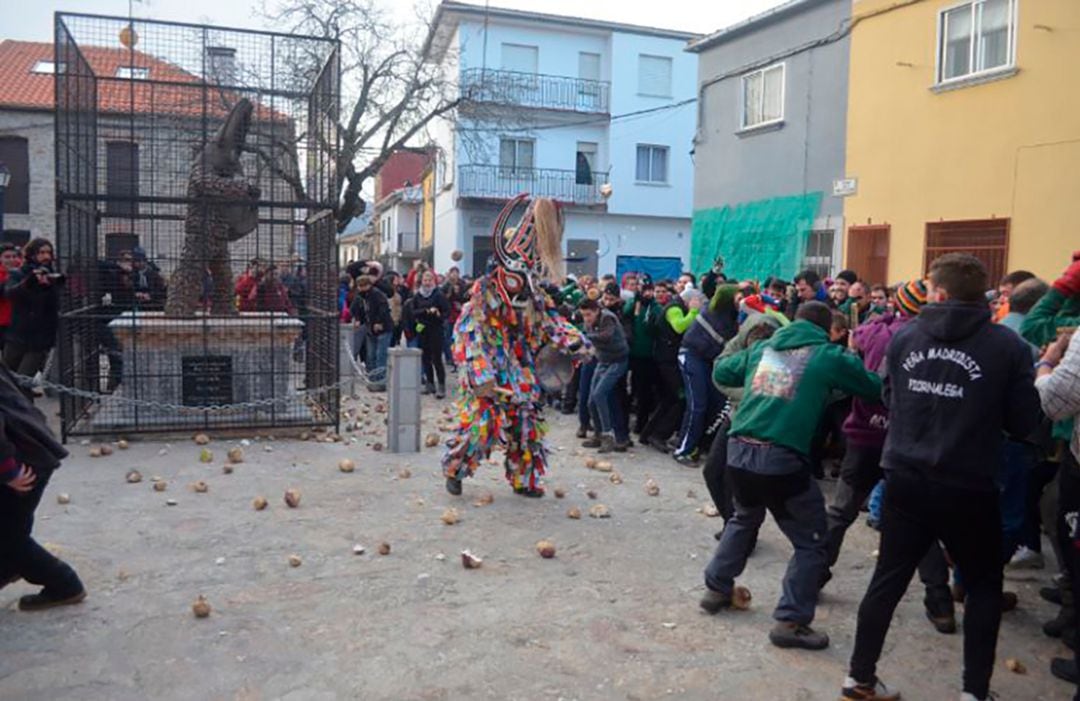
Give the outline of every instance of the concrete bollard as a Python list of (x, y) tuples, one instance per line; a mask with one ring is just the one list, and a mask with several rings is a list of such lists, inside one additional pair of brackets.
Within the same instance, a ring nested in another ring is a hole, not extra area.
[(401, 348), (393, 348), (389, 351), (388, 365), (389, 381), (387, 386), (388, 396), (388, 450), (394, 453), (420, 452), (421, 428), (421, 351), (417, 349)]

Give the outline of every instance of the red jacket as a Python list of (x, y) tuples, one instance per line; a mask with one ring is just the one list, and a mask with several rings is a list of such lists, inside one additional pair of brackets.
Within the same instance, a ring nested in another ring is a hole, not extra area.
[(9, 327), (12, 319), (12, 303), (4, 293), (4, 287), (9, 276), (8, 270), (0, 265), (0, 327)]

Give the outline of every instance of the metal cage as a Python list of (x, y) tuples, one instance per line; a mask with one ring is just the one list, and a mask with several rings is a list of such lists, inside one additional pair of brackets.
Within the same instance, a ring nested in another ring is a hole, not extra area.
[[(55, 18), (55, 112), (57, 255), (64, 282), (57, 347), (63, 436), (131, 434), (154, 431), (243, 429), (338, 424), (340, 404), (337, 295), (338, 279), (334, 214), (340, 92), (339, 44), (325, 39), (199, 25), (58, 12)], [(251, 107), (233, 182), (243, 182), (245, 198), (201, 184), (192, 167), (244, 100)], [(220, 223), (243, 209), (255, 228), (221, 246)], [(170, 294), (198, 300), (185, 314), (165, 313)], [(215, 301), (231, 278), (229, 309)], [(197, 267), (196, 285), (176, 271)]]

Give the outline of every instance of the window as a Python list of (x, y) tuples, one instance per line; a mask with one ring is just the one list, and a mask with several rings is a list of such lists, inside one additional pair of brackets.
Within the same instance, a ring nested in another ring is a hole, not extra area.
[(601, 58), (600, 54), (585, 52), (579, 52), (579, 62), (578, 77), (583, 80), (588, 81), (599, 81), (601, 78)]
[(149, 68), (144, 68), (132, 66), (119, 66), (116, 71), (116, 77), (122, 79), (147, 80), (149, 77)]
[(641, 54), (638, 61), (638, 72), (639, 82), (638, 93), (645, 96), (664, 97), (672, 97), (672, 58)]
[(138, 196), (139, 158), (138, 144), (124, 141), (114, 141), (106, 143), (106, 162), (107, 194), (110, 198), (106, 204), (106, 213), (110, 215), (134, 215), (139, 211), (136, 200)]
[(534, 145), (533, 140), (517, 139), (500, 139), (500, 177), (525, 177), (530, 175), (533, 167)]
[(830, 276), (832, 269), (833, 251), (835, 236), (834, 230), (811, 230), (807, 241), (806, 252), (802, 268), (813, 270), (823, 278)]
[(927, 272), (934, 260), (947, 253), (957, 252), (968, 253), (980, 259), (986, 267), (991, 282), (999, 280), (1005, 275), (1008, 256), (1008, 247), (1009, 219), (991, 219), (989, 220), (969, 220), (934, 222), (926, 224), (926, 245), (924, 265)]
[(596, 168), (596, 162), (598, 147), (597, 143), (589, 142), (578, 142), (576, 151), (575, 180), (576, 184), (581, 185), (590, 185), (594, 184), (594, 175)]
[(28, 143), (27, 139), (20, 137), (0, 137), (0, 161), (9, 169), (11, 176), (4, 197), (4, 212), (11, 214), (29, 214), (29, 170)]
[(33, 74), (46, 74), (51, 75), (60, 72), (61, 74), (64, 70), (64, 64), (60, 64), (59, 70), (57, 70), (57, 64), (52, 61), (41, 60), (36, 62), (31, 71)]
[(636, 172), (636, 181), (642, 183), (655, 183), (664, 184), (668, 182), (668, 160), (669, 148), (665, 146), (645, 145), (637, 145)]
[(998, 69), (1011, 67), (1013, 63), (1015, 36), (1015, 0), (976, 0), (941, 11), (939, 18), (938, 82), (942, 83)]
[(741, 125), (743, 129), (747, 129), (780, 122), (783, 120), (785, 69), (785, 64), (781, 63), (742, 76), (742, 116)]
[(502, 43), (502, 70), (534, 74), (538, 73), (538, 47), (534, 46)]

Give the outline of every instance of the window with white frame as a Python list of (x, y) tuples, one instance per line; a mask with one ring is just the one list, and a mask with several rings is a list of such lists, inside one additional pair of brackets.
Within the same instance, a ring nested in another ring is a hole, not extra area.
[(672, 59), (667, 57), (639, 54), (638, 71), (639, 82), (638, 93), (643, 96), (662, 97), (672, 97)]
[(742, 104), (741, 127), (747, 129), (779, 122), (783, 120), (784, 106), (785, 64), (780, 63), (746, 74), (742, 78)]
[(500, 150), (499, 161), (501, 177), (524, 177), (530, 175), (534, 160), (534, 140), (528, 139), (502, 138), (500, 142)]
[(504, 43), (501, 46), (501, 66), (503, 70), (522, 73), (536, 74), (538, 70), (538, 46)]
[(666, 184), (668, 180), (668, 164), (669, 148), (664, 146), (640, 144), (637, 146), (636, 173), (635, 180), (640, 183)]
[(807, 238), (806, 253), (801, 267), (815, 271), (823, 278), (832, 274), (835, 232), (831, 230), (812, 230)]
[(1004, 68), (1014, 65), (1015, 45), (1015, 14), (1016, 0), (976, 0), (944, 9), (939, 13), (938, 84)]

